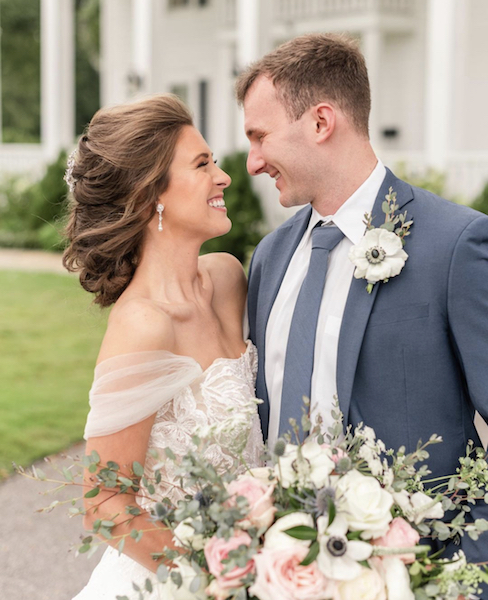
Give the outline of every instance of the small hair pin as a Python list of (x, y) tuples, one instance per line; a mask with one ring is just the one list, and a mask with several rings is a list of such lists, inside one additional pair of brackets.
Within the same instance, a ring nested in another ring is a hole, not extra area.
[(68, 187), (70, 192), (73, 193), (75, 188), (75, 185), (77, 181), (73, 176), (73, 170), (75, 165), (76, 157), (77, 150), (76, 149), (71, 152), (68, 158), (67, 163), (67, 168), (65, 174), (63, 178), (66, 183)]

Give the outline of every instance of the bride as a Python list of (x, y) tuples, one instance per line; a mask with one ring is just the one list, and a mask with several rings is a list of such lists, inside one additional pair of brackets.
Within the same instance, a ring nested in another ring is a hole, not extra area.
[[(208, 239), (227, 233), (231, 227), (224, 203), (224, 192), (231, 180), (214, 162), (211, 151), (194, 125), (187, 109), (174, 95), (158, 95), (138, 102), (100, 110), (92, 120), (69, 163), (66, 178), (73, 196), (67, 232), (69, 241), (63, 260), (69, 271), (79, 271), (81, 285), (95, 296), (95, 302), (104, 307), (113, 305), (96, 366), (85, 433), (87, 455), (96, 449), (103, 464), (114, 460), (126, 473), (135, 460), (143, 465), (150, 475), (156, 451), (169, 446), (178, 457), (190, 447), (192, 435), (200, 428), (225, 423), (233, 413), (239, 416), (247, 444), (243, 454), (250, 465), (258, 465), (263, 446), (254, 394), (256, 363), (255, 347), (243, 341), (242, 325), (247, 281), (240, 263), (233, 256), (222, 253), (199, 256), (200, 245)], [(85, 499), (85, 527), (91, 530), (96, 519), (115, 520), (114, 538), (135, 529), (146, 531), (139, 542), (127, 535), (122, 555), (113, 540), (77, 600), (113, 600), (116, 596), (139, 597), (131, 584), (142, 585), (149, 576), (155, 588), (149, 598), (158, 598), (162, 592), (154, 574), (159, 564), (150, 554), (174, 546), (171, 533), (160, 525), (149, 521), (150, 496), (139, 501), (144, 512), (127, 524), (126, 507), (132, 504), (130, 495), (103, 490), (95, 498)], [(208, 455), (218, 468), (231, 469), (237, 436), (229, 435), (210, 446)], [(178, 500), (177, 481), (168, 464), (157, 493)]]

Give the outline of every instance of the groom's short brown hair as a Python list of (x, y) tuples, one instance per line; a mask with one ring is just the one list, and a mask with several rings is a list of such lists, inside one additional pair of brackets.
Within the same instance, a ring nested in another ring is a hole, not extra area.
[(291, 120), (297, 120), (312, 106), (320, 102), (334, 102), (349, 117), (358, 132), (368, 136), (368, 123), (371, 104), (369, 80), (365, 60), (355, 41), (344, 36), (328, 34), (307, 34), (293, 39), (281, 45), (247, 68), (238, 78), (236, 85), (236, 95), (238, 102), (242, 105), (249, 90), (256, 79), (262, 75), (270, 78), (276, 88), (278, 97), (283, 104)]

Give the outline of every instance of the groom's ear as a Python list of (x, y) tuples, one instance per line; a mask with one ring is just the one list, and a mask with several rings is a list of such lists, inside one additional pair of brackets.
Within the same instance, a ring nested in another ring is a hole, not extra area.
[(315, 141), (318, 143), (322, 143), (328, 139), (334, 131), (336, 124), (336, 111), (333, 106), (327, 103), (321, 103), (316, 105), (312, 109), (312, 116), (315, 126)]

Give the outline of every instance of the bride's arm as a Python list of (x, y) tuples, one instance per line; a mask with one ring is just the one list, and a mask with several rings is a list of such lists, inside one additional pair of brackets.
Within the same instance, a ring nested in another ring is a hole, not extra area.
[[(136, 506), (136, 497), (131, 494), (117, 494), (117, 488), (113, 489), (100, 486), (101, 490), (96, 497), (84, 499), (86, 513), (83, 526), (91, 531), (97, 518), (115, 522), (116, 526), (112, 530), (113, 539), (101, 538), (113, 547), (117, 547), (123, 535), (125, 539), (123, 552), (150, 570), (155, 572), (161, 560), (156, 561), (151, 558), (151, 553), (162, 551), (164, 547), (174, 548), (171, 532), (160, 524), (151, 522), (149, 513), (143, 511), (139, 516), (132, 517), (127, 511), (128, 506)], [(101, 467), (114, 460), (119, 466), (121, 475), (132, 476), (132, 465), (135, 460), (143, 465), (145, 461), (149, 437), (155, 416), (153, 415), (141, 422), (130, 426), (117, 433), (101, 437), (89, 438), (86, 445), (87, 456), (94, 450), (99, 454)], [(98, 487), (95, 475), (85, 471), (85, 493), (89, 488)], [(138, 542), (128, 534), (134, 529), (144, 531), (143, 536)]]
[[(172, 364), (166, 369), (164, 359), (152, 363), (153, 373), (148, 374), (147, 361), (141, 372), (138, 371), (139, 357), (164, 355), (172, 350), (173, 332), (171, 321), (161, 312), (153, 310), (146, 302), (131, 301), (121, 306), (116, 305), (112, 311), (100, 353), (95, 382), (91, 392), (92, 412), (88, 418), (86, 452), (88, 456), (94, 450), (99, 454), (101, 468), (111, 460), (118, 464), (121, 474), (132, 477), (132, 466), (135, 461), (144, 466), (151, 431), (158, 408), (154, 403), (166, 397), (166, 401), (172, 397), (176, 385), (184, 384), (184, 365), (174, 370), (174, 357), (166, 360)], [(126, 536), (123, 552), (150, 570), (155, 572), (161, 560), (155, 562), (151, 557), (152, 552), (161, 552), (164, 547), (173, 548), (172, 534), (160, 524), (151, 522), (149, 513), (143, 512), (134, 518), (126, 510), (131, 506), (136, 506), (135, 495), (116, 493), (116, 489), (100, 487), (100, 491), (96, 497), (84, 499), (86, 514), (84, 521), (85, 529), (92, 530), (97, 519), (105, 519), (117, 523), (112, 530), (113, 539), (104, 541), (116, 548), (122, 536)], [(96, 476), (85, 470), (85, 493), (91, 488), (98, 487)], [(133, 529), (145, 531), (139, 542), (128, 535)], [(165, 378), (164, 370), (175, 372)], [(107, 430), (110, 435), (102, 435)]]

